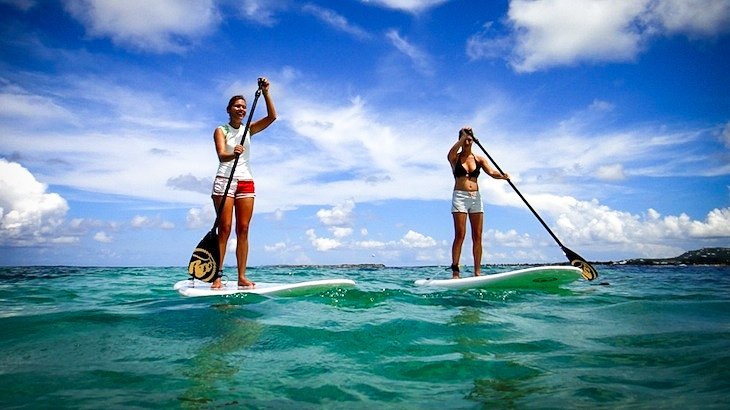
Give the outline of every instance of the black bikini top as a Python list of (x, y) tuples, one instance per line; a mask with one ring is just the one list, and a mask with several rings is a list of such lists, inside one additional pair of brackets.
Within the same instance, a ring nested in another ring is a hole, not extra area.
[(453, 174), (455, 178), (464, 177), (474, 178), (478, 178), (480, 174), (480, 168), (478, 163), (476, 169), (468, 173), (460, 161), (461, 156), (459, 156), (454, 167)]

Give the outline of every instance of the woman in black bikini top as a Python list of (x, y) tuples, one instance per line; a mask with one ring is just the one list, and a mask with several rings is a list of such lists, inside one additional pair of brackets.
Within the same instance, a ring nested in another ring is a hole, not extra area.
[(472, 154), (473, 134), (471, 128), (462, 128), (459, 132), (459, 139), (451, 148), (447, 156), (455, 179), (452, 201), (452, 211), (455, 234), (452, 246), (452, 277), (457, 280), (460, 276), (459, 261), (463, 243), (466, 233), (466, 223), (468, 218), (470, 223), (472, 235), (472, 250), (474, 261), (474, 276), (480, 276), (482, 252), (483, 206), (477, 180), (482, 169), (494, 179), (510, 179), (507, 174), (502, 174), (490, 166), (486, 158)]

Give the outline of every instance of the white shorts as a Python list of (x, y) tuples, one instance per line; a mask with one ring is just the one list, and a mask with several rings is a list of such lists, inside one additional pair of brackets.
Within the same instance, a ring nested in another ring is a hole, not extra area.
[[(233, 178), (227, 193), (227, 197), (242, 198), (250, 198), (255, 197), (255, 188), (253, 180), (238, 180), (237, 178)], [(213, 186), (212, 195), (215, 196), (222, 196), (228, 181), (228, 177), (216, 176)]]
[(479, 191), (468, 191), (454, 190), (452, 200), (452, 213), (483, 213), (483, 206), (481, 196)]

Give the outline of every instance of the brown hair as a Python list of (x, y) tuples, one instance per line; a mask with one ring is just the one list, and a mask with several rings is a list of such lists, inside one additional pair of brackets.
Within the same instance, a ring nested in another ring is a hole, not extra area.
[(244, 101), (246, 104), (246, 100), (244, 96), (240, 95), (235, 95), (231, 97), (228, 103), (226, 111), (229, 111), (230, 109), (233, 105), (235, 101), (240, 99)]

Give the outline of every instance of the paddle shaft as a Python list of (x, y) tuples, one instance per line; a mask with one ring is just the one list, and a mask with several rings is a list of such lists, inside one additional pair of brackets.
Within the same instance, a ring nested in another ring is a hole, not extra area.
[[(565, 252), (565, 248), (566, 249), (556, 235), (552, 231), (545, 222), (526, 199), (510, 179), (506, 180), (512, 188), (518, 195), (551, 236), (556, 242)], [(501, 174), (505, 174), (499, 166), (494, 160), (491, 156), (484, 148), (476, 137), (472, 135), (474, 141), (486, 155), (490, 161), (497, 169)]]
[[(239, 160), (240, 154), (236, 154), (227, 183), (225, 190), (223, 192), (223, 197), (217, 209), (215, 221), (211, 231), (215, 231), (219, 224), (220, 218), (228, 195), (227, 194), (230, 188), (235, 170)], [(243, 136), (240, 144), (243, 145), (250, 126), (257, 102), (261, 94), (261, 89), (262, 81), (259, 79), (258, 85), (249, 115), (244, 128)]]
[[(579, 255), (573, 251), (565, 247), (544, 221), (512, 182), (508, 178), (508, 182), (513, 189), (523, 201), (559, 246), (560, 247), (571, 264), (581, 268), (584, 276), (587, 280), (593, 280), (598, 277), (598, 273), (592, 265)], [(504, 172), (484, 148), (476, 137), (471, 133), (473, 140), (480, 148), (500, 173), (504, 175)]]

